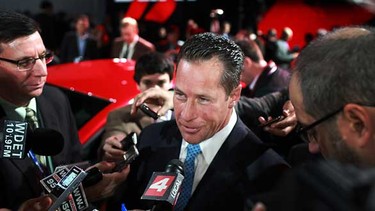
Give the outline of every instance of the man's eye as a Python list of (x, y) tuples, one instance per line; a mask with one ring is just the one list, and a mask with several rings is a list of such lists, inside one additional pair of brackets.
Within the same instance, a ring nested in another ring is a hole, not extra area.
[(207, 98), (203, 97), (199, 97), (198, 100), (199, 103), (205, 104), (209, 102), (210, 100)]
[(157, 83), (159, 87), (163, 87), (164, 85), (165, 83), (166, 85), (166, 81), (160, 81)]
[(185, 98), (186, 98), (184, 94), (180, 93), (175, 91), (174, 95), (176, 99), (181, 100), (185, 100)]
[(20, 67), (27, 67), (33, 64), (34, 59), (27, 59), (25, 60), (19, 61), (18, 64)]

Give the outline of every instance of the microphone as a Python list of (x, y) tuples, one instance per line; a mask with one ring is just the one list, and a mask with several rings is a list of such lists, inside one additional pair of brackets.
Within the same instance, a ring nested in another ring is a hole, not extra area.
[(58, 154), (63, 150), (64, 146), (64, 138), (61, 133), (53, 129), (43, 128), (37, 128), (33, 131), (30, 131), (29, 135), (26, 140), (26, 150), (28, 151), (29, 149), (33, 150), (33, 152), (40, 155), (53, 156)]
[(64, 204), (69, 205), (66, 201), (68, 196), (75, 190), (78, 191), (76, 188), (80, 185), (82, 181), (87, 175), (87, 173), (81, 169), (75, 166), (74, 165), (63, 177), (53, 188), (49, 194), (53, 200), (53, 203), (48, 210), (49, 211), (54, 211)]
[(59, 153), (63, 149), (64, 145), (64, 139), (61, 133), (57, 131), (52, 129), (42, 128), (38, 128), (34, 130), (29, 130), (27, 122), (10, 120), (4, 120), (3, 130), (0, 133), (2, 132), (2, 136), (0, 136), (0, 158), (23, 159), (25, 158), (27, 153), (31, 148), (36, 154), (45, 155), (55, 155)]
[(184, 178), (184, 173), (183, 162), (177, 159), (173, 159), (168, 163), (166, 167), (165, 172), (154, 172), (141, 198), (141, 199), (157, 201), (156, 202), (152, 209), (154, 211), (168, 210), (172, 210), (176, 202), (179, 195), (181, 186)]
[[(64, 200), (65, 194), (59, 199), (57, 200), (61, 194), (53, 194), (56, 196), (52, 197), (55, 199), (56, 206), (59, 206), (59, 210), (72, 210), (81, 211), (86, 210), (89, 206), (84, 189), (83, 182), (87, 177), (90, 173), (86, 170), (86, 175), (78, 186), (69, 190), (65, 193), (69, 195), (69, 191), (71, 191), (71, 196)], [(54, 170), (55, 172), (48, 176), (40, 180), (40, 182), (44, 189), (46, 194), (51, 194), (56, 193), (56, 189), (60, 189), (62, 188), (57, 188), (59, 183), (67, 183), (65, 178), (65, 182), (61, 182), (64, 178), (69, 172), (73, 171), (76, 173), (81, 174), (80, 167), (76, 166), (60, 166)], [(78, 179), (74, 174), (69, 176), (68, 176), (73, 184), (73, 180)]]

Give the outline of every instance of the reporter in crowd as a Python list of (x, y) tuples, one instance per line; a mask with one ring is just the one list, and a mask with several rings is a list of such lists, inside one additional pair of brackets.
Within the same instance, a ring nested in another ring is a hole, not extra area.
[[(120, 141), (125, 137), (132, 132), (139, 134), (143, 128), (153, 123), (172, 119), (172, 111), (168, 110), (165, 114), (161, 116), (156, 120), (146, 115), (143, 111), (138, 111), (135, 116), (130, 115), (131, 105), (126, 106), (112, 111), (108, 115), (102, 140), (102, 144), (99, 150), (100, 157), (101, 157), (105, 160), (122, 160), (124, 151), (121, 150), (121, 145)], [(141, 56), (136, 62), (134, 75), (134, 79), (137, 84), (138, 89), (142, 92), (150, 88), (155, 87), (164, 90), (168, 90), (171, 88), (174, 69), (174, 63), (161, 53), (153, 52)], [(157, 109), (159, 105), (153, 105), (152, 102), (147, 105), (152, 109)]]
[(241, 76), (241, 80), (245, 85), (242, 90), (241, 96), (252, 97), (261, 97), (265, 95), (273, 92), (285, 90), (288, 86), (290, 78), (290, 73), (286, 70), (279, 68), (272, 60), (268, 63), (264, 60), (263, 55), (261, 51), (255, 41), (251, 40), (242, 40), (236, 42), (244, 53), (244, 61), (243, 70)]
[(146, 40), (139, 36), (139, 30), (137, 21), (133, 18), (129, 17), (125, 17), (121, 20), (120, 27), (121, 36), (114, 39), (112, 43), (110, 57), (115, 58), (122, 58), (134, 60), (138, 60), (138, 58), (144, 54), (149, 53), (155, 51), (155, 46), (150, 42)]
[[(16, 210), (24, 205), (31, 206), (33, 202), (38, 203), (39, 200), (29, 200), (38, 197), (43, 193), (39, 180), (53, 171), (54, 167), (80, 161), (80, 144), (75, 124), (67, 98), (57, 89), (49, 86), (45, 86), (46, 78), (48, 74), (46, 65), (54, 58), (46, 49), (41, 38), (38, 26), (32, 19), (18, 13), (11, 11), (0, 10), (0, 112), (2, 119), (25, 121), (29, 117), (34, 127), (42, 127), (54, 129), (61, 133), (65, 140), (63, 150), (55, 156), (48, 156), (38, 160), (44, 168), (40, 171), (35, 161), (29, 157), (21, 160), (9, 159), (0, 159), (0, 207)], [(128, 174), (129, 168), (119, 172), (104, 175), (102, 181), (90, 188), (97, 191), (90, 191), (88, 198), (100, 198), (103, 193), (111, 195), (114, 185), (107, 184), (116, 184), (124, 180)], [(100, 170), (107, 171), (113, 169), (114, 163), (103, 163), (95, 164)]]

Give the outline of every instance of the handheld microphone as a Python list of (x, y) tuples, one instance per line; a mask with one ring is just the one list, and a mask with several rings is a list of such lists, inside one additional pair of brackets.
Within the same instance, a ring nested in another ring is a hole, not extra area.
[(77, 188), (85, 177), (86, 177), (87, 173), (81, 169), (75, 166), (74, 167), (70, 169), (51, 191), (50, 195), (54, 202), (53, 203), (48, 210), (49, 211), (54, 211), (62, 205), (66, 200), (69, 195), (70, 194)]
[(30, 131), (29, 135), (27, 136), (26, 143), (26, 151), (27, 153), (30, 148), (35, 153), (40, 155), (53, 156), (58, 154), (63, 150), (64, 146), (64, 138), (61, 133), (53, 129), (43, 128), (37, 128), (33, 131)]
[(153, 211), (162, 210), (172, 210), (176, 202), (179, 195), (182, 182), (183, 182), (184, 176), (183, 162), (177, 159), (173, 159), (168, 163), (166, 167), (165, 172), (154, 172), (141, 198), (141, 199), (157, 201), (152, 209)]
[[(60, 211), (67, 210), (73, 210), (82, 211), (88, 208), (89, 206), (84, 190), (84, 186), (80, 183), (79, 186), (73, 189), (72, 194), (71, 192), (72, 197), (62, 202), (59, 208)], [(40, 182), (42, 185), (46, 193), (50, 194), (57, 186), (57, 185), (61, 180), (67, 174), (71, 168), (69, 168), (66, 166), (61, 166), (58, 168), (56, 168), (55, 172), (48, 176), (40, 180)], [(86, 176), (84, 179), (88, 178)]]
[(25, 158), (29, 150), (32, 149), (36, 154), (43, 155), (55, 155), (59, 153), (63, 149), (64, 145), (64, 139), (62, 135), (58, 131), (50, 129), (44, 128), (38, 128), (34, 130), (28, 129), (28, 123), (20, 121), (8, 120), (4, 120), (2, 135), (0, 138), (0, 158), (23, 159)]

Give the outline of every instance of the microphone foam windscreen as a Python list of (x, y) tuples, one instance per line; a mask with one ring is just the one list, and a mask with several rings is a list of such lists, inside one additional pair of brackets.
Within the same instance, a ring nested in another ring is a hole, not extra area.
[(31, 144), (30, 145), (30, 146), (34, 153), (41, 155), (44, 155), (51, 156), (59, 154), (62, 150), (64, 146), (64, 139), (61, 133), (55, 130), (46, 128), (38, 128), (31, 132), (30, 134), (30, 138), (26, 141)]

